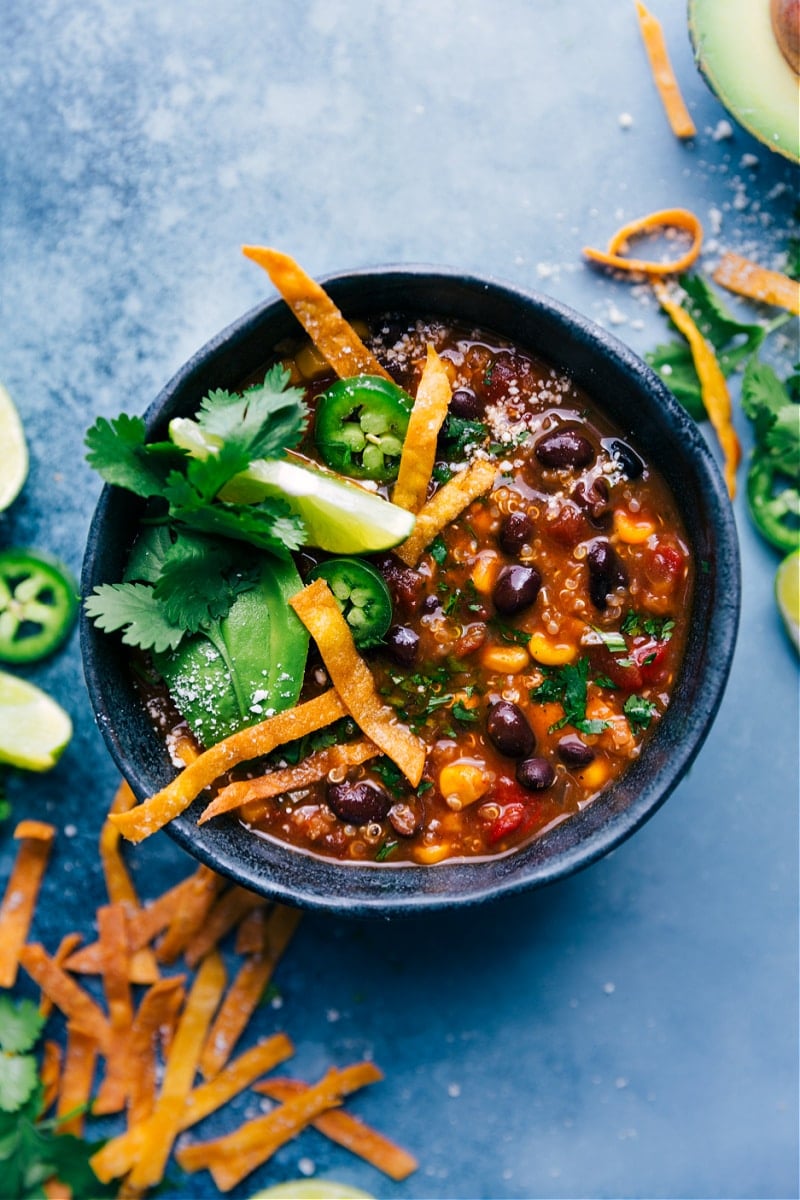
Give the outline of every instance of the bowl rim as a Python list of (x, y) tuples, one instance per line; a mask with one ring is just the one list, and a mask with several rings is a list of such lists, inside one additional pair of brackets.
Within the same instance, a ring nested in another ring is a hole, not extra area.
[[(635, 796), (616, 811), (600, 801), (615, 792), (616, 785), (582, 811), (519, 850), (477, 861), (453, 861), (427, 866), (395, 864), (337, 863), (235, 829), (248, 842), (249, 860), (230, 851), (231, 838), (208, 837), (212, 822), (198, 830), (194, 820), (203, 803), (199, 801), (165, 827), (172, 839), (193, 857), (237, 883), (275, 901), (314, 910), (359, 917), (392, 917), (472, 905), (548, 885), (591, 865), (624, 842), (657, 811), (682, 780), (703, 745), (721, 703), (729, 675), (738, 629), (741, 598), (740, 561), (734, 514), (720, 472), (703, 434), (652, 368), (617, 337), (556, 298), (485, 275), (479, 276), (450, 267), (411, 263), (364, 267), (321, 276), (317, 281), (344, 310), (343, 298), (364, 288), (456, 289), (472, 300), (509, 306), (527, 319), (542, 319), (585, 352), (589, 365), (598, 353), (604, 364), (648, 400), (649, 416), (670, 430), (685, 451), (694, 487), (705, 505), (713, 533), (714, 584), (721, 574), (723, 583), (705, 609), (706, 628), (693, 632), (701, 659), (703, 688), (692, 688), (691, 730), (680, 728), (671, 703), (642, 754), (621, 777), (638, 785)], [(168, 381), (143, 414), (149, 435), (165, 416), (203, 373), (251, 342), (263, 326), (282, 322), (298, 336), (301, 330), (284, 301), (275, 295), (245, 312), (206, 342)], [(95, 719), (112, 758), (140, 800), (154, 790), (143, 781), (147, 773), (117, 730), (113, 681), (106, 678), (110, 638), (95, 629), (81, 606), (80, 637), (84, 673)], [(106, 579), (97, 573), (104, 549), (103, 532), (110, 511), (119, 501), (119, 489), (103, 486), (88, 532), (81, 581), (82, 597)], [(501, 334), (521, 348), (553, 362), (547, 349), (490, 322), (467, 319), (467, 323)], [(661, 736), (665, 746), (670, 735), (670, 752), (657, 763), (650, 746)], [(539, 861), (529, 848), (556, 845), (555, 857)], [(459, 319), (455, 312), (443, 312), (432, 295), (426, 313)], [(365, 298), (365, 312), (392, 312), (392, 307)], [(268, 362), (280, 337), (271, 335), (264, 344), (263, 361)], [(564, 848), (559, 847), (566, 826), (575, 831)], [(296, 873), (311, 876), (311, 885), (295, 882)], [(265, 853), (278, 864), (265, 874)], [(602, 410), (604, 402), (581, 382)], [(398, 892), (390, 883), (399, 877), (405, 882)], [(683, 670), (675, 689), (687, 682)], [(424, 883), (443, 884), (431, 892)], [(286, 878), (275, 874), (288, 865)], [(312, 886), (317, 877), (326, 887)]]

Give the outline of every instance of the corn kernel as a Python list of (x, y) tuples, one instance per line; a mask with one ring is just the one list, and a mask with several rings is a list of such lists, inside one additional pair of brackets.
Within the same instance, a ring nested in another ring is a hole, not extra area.
[(618, 510), (614, 517), (614, 530), (619, 539), (626, 544), (639, 544), (645, 542), (655, 531), (655, 525), (649, 518), (642, 516), (636, 516), (624, 510)]
[(499, 568), (499, 558), (493, 551), (481, 552), (477, 557), (471, 573), (471, 579), (477, 591), (482, 594), (489, 595), (493, 589)]
[(552, 666), (560, 666), (572, 662), (577, 654), (577, 648), (574, 644), (554, 642), (541, 633), (535, 633), (531, 636), (528, 646), (528, 652), (535, 661), (543, 665)]
[(529, 666), (530, 662), (528, 651), (525, 647), (516, 645), (489, 645), (482, 650), (481, 657), (481, 663), (488, 670), (506, 674), (517, 674)]
[(416, 861), (426, 865), (431, 865), (440, 861), (448, 856), (450, 852), (450, 847), (448, 843), (443, 842), (426, 845), (422, 845), (414, 848), (413, 852), (413, 856)]
[(329, 364), (322, 354), (311, 342), (301, 348), (297, 353), (294, 361), (302, 377), (306, 380), (312, 380), (316, 378), (330, 370)]
[(439, 777), (439, 788), (446, 802), (455, 801), (450, 807), (457, 811), (473, 803), (486, 793), (489, 787), (490, 781), (484, 765), (479, 765), (476, 761), (456, 760), (442, 768)]
[(580, 772), (577, 776), (583, 787), (592, 792), (597, 791), (608, 781), (611, 771), (610, 765), (606, 759), (597, 758)]

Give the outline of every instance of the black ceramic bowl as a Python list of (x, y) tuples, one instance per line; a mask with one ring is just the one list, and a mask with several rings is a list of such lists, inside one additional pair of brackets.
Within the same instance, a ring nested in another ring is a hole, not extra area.
[[(343, 914), (384, 917), (468, 905), (550, 883), (592, 863), (625, 840), (658, 809), (686, 772), (705, 739), (722, 698), (734, 648), (740, 601), (738, 548), (731, 509), (719, 473), (700, 432), (652, 370), (621, 343), (574, 312), (546, 297), (520, 292), (497, 282), (426, 267), (387, 267), (334, 276), (321, 282), (349, 319), (391, 311), (451, 318), (498, 333), (565, 370), (601, 405), (666, 478), (678, 500), (699, 569), (685, 660), (669, 707), (643, 751), (624, 776), (582, 812), (521, 849), (497, 859), (430, 866), (345, 864), (319, 859), (249, 834), (233, 817), (196, 826), (204, 802), (198, 801), (167, 828), (188, 853), (249, 889), (286, 903)], [(169, 783), (176, 772), (134, 689), (120, 639), (100, 632), (83, 616), (81, 635), (86, 678), (97, 721), (113, 758), (140, 800)], [(269, 360), (276, 345), (300, 330), (284, 302), (278, 299), (247, 314), (204, 347), (168, 384), (145, 414), (149, 433), (163, 432), (172, 416), (192, 414), (209, 388), (234, 388)], [(140, 509), (131, 494), (107, 486), (101, 496), (89, 534), (82, 579), (84, 596), (98, 584), (121, 579)]]

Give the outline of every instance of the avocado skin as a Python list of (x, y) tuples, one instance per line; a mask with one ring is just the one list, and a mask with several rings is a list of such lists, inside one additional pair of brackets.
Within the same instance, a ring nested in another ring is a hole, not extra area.
[(199, 634), (184, 640), (176, 650), (154, 655), (154, 663), (178, 709), (202, 745), (207, 747), (245, 727), (296, 704), (302, 684), (309, 641), (308, 633), (287, 602), (303, 586), (294, 564), (265, 555), (259, 578), (255, 586), (237, 597), (220, 627), (230, 661), (234, 663), (240, 693), (247, 699), (242, 707), (228, 669), (219, 652), (208, 638)]
[(761, 3), (751, 0), (688, 0), (689, 32), (697, 66), (706, 83), (734, 119), (746, 130), (773, 151), (795, 162), (800, 162), (800, 123), (797, 118), (800, 101), (800, 80), (788, 64), (775, 38), (768, 2)]

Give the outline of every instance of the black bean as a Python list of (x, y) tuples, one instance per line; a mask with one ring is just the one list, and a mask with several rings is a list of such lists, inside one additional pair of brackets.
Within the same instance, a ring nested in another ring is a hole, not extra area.
[(589, 484), (582, 480), (577, 483), (572, 493), (572, 498), (581, 507), (592, 522), (597, 525), (604, 524), (610, 515), (609, 500), (609, 488), (605, 478), (599, 477)]
[(595, 751), (575, 735), (566, 735), (559, 740), (556, 747), (559, 758), (568, 766), (587, 766), (595, 759)]
[(576, 430), (568, 427), (563, 427), (544, 434), (537, 442), (534, 449), (537, 458), (542, 465), (551, 468), (575, 468), (587, 466), (594, 461), (595, 451), (588, 439)]
[(391, 798), (385, 790), (377, 785), (364, 781), (354, 784), (346, 782), (327, 785), (327, 804), (338, 818), (350, 824), (359, 825), (381, 821), (387, 816), (392, 804)]
[(521, 510), (516, 510), (504, 518), (499, 534), (499, 543), (504, 552), (510, 555), (517, 555), (524, 545), (529, 542), (533, 534), (533, 523), (529, 515)]
[(412, 804), (405, 802), (399, 802), (392, 805), (388, 814), (388, 819), (394, 830), (400, 837), (411, 837), (421, 831), (423, 823), (422, 813)]
[(456, 417), (467, 420), (479, 420), (483, 415), (483, 407), (480, 401), (472, 389), (462, 387), (454, 391), (451, 397), (449, 405), (449, 412)]
[(627, 584), (627, 576), (623, 566), (614, 548), (605, 540), (596, 540), (591, 545), (587, 553), (587, 565), (589, 573), (589, 594), (594, 606), (601, 611), (606, 608), (609, 594)]
[(507, 701), (499, 701), (490, 708), (486, 723), (486, 733), (495, 747), (500, 753), (512, 758), (524, 758), (532, 753), (535, 743), (535, 736), (524, 713), (515, 703)]
[(521, 786), (533, 791), (540, 791), (549, 788), (555, 780), (555, 771), (547, 759), (540, 757), (532, 757), (524, 760), (518, 764), (516, 771), (516, 777)]
[(441, 607), (441, 601), (439, 597), (434, 594), (427, 594), (423, 599), (420, 606), (420, 611), (424, 614), (429, 614), (434, 612)]
[(536, 567), (518, 564), (503, 566), (498, 574), (493, 590), (492, 598), (498, 611), (505, 615), (514, 614), (532, 605), (535, 601), (541, 586), (541, 575)]
[(637, 479), (643, 474), (645, 467), (644, 462), (634, 450), (626, 443), (619, 439), (612, 439), (608, 444), (608, 449), (620, 470), (630, 480)]
[(416, 631), (409, 626), (399, 625), (394, 625), (387, 632), (386, 641), (389, 652), (396, 662), (404, 666), (411, 666), (416, 662), (419, 652), (420, 638)]

